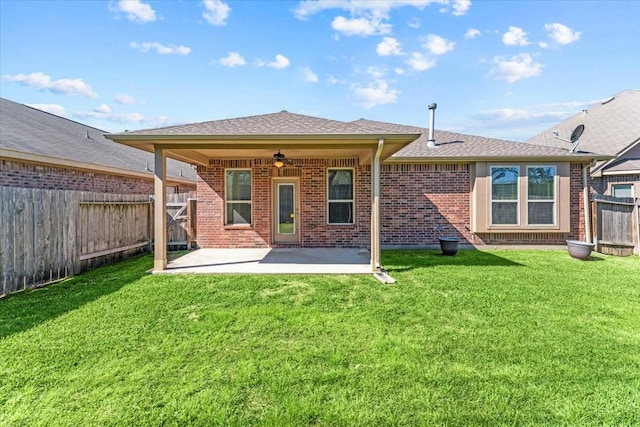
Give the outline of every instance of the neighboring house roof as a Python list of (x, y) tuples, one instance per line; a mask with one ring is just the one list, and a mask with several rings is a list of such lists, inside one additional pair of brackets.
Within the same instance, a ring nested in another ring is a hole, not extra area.
[(615, 159), (607, 163), (605, 168), (606, 174), (616, 175), (627, 174), (640, 174), (640, 144), (637, 144), (622, 155)]
[(571, 153), (566, 148), (546, 147), (499, 139), (457, 133), (439, 130), (434, 130), (435, 148), (428, 147), (429, 129), (363, 119), (359, 119), (353, 123), (377, 128), (390, 130), (421, 133), (420, 137), (411, 144), (395, 153), (389, 160), (398, 162), (410, 160), (416, 161), (429, 160), (441, 161), (458, 160), (512, 160), (555, 159), (563, 161), (603, 158), (597, 155), (581, 153), (577, 154)]
[[(45, 163), (115, 174), (149, 178), (153, 178), (154, 156), (142, 150), (117, 144), (105, 138), (104, 131), (21, 104), (0, 97), (0, 157), (40, 163)], [(195, 185), (196, 172), (189, 164), (170, 159), (167, 164), (168, 181)]]
[(597, 165), (591, 172), (595, 173), (601, 169), (604, 173), (615, 172), (640, 173), (639, 161), (640, 155), (634, 148), (640, 146), (640, 90), (626, 90), (598, 103), (526, 141), (529, 144), (552, 147), (571, 147), (571, 144), (554, 137), (553, 132), (557, 131), (559, 136), (565, 139), (569, 139), (572, 132), (580, 123), (585, 126), (584, 132), (579, 139), (576, 151), (583, 151), (595, 152), (617, 157), (617, 158)]

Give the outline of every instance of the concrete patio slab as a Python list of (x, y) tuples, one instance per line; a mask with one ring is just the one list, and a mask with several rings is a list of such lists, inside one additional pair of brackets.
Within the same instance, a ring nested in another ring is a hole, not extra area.
[(366, 249), (334, 248), (267, 248), (263, 249), (198, 249), (168, 263), (166, 270), (152, 272), (165, 274), (178, 273), (192, 273), (261, 274), (372, 274), (370, 263), (370, 252)]

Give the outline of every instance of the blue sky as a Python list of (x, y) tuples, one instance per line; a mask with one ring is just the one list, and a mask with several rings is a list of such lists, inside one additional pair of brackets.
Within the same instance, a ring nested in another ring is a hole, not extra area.
[(346, 121), (362, 118), (428, 127), (428, 103), (437, 102), (436, 129), (523, 141), (599, 101), (626, 89), (640, 89), (640, 1), (470, 1), (466, 0), (308, 1), (50, 1), (1, 0), (0, 5), (0, 96), (112, 132), (277, 112), (281, 110)]

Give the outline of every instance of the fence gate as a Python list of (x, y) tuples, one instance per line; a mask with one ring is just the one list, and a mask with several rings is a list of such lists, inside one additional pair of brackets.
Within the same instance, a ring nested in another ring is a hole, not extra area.
[(593, 195), (592, 199), (595, 243), (597, 252), (621, 256), (626, 256), (639, 253), (640, 241), (640, 199), (620, 198), (598, 195)]
[(169, 251), (181, 248), (191, 249), (196, 235), (196, 224), (195, 220), (196, 208), (196, 203), (195, 194), (191, 193), (181, 193), (177, 194), (168, 194), (166, 203), (167, 231), (167, 243)]

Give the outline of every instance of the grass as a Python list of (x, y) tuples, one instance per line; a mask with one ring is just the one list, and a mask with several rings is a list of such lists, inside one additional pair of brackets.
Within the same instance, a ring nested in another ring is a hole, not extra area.
[(621, 426), (640, 425), (640, 262), (637, 257), (619, 258), (596, 255), (590, 262), (580, 262), (559, 251), (460, 251), (456, 257), (442, 257), (434, 251), (384, 251), (384, 263), (398, 285), (381, 285), (371, 276), (195, 276), (145, 275), (153, 260), (148, 256), (102, 268), (55, 285), (0, 300), (0, 425), (102, 425), (317, 425), (321, 426), (364, 425), (538, 425)]

